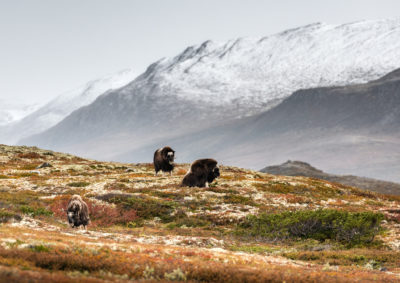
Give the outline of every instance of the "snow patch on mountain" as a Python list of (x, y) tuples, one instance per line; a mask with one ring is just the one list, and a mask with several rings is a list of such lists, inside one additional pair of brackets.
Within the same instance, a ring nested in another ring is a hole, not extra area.
[(35, 104), (30, 105), (11, 103), (8, 101), (0, 100), (0, 126), (4, 126), (13, 122), (19, 120), (37, 110), (40, 106), (41, 105)]
[(246, 115), (268, 108), (271, 102), (278, 102), (298, 89), (315, 87), (361, 83), (376, 79), (400, 66), (400, 18), (376, 21), (364, 21), (341, 25), (333, 25), (317, 23), (289, 30), (270, 36), (255, 38), (241, 38), (222, 43), (207, 41), (199, 45), (189, 47), (175, 58), (163, 59), (150, 66), (145, 74), (130, 86), (132, 88), (124, 93), (139, 93), (135, 91), (150, 83), (157, 86), (160, 91), (152, 92), (152, 94), (177, 96), (185, 100), (224, 106), (233, 104)]
[(31, 135), (39, 133), (55, 125), (75, 110), (90, 104), (98, 97), (108, 91), (122, 87), (136, 78), (137, 72), (131, 69), (126, 69), (116, 74), (92, 81), (74, 90), (65, 93), (57, 97), (45, 105), (29, 115), (20, 120), (8, 125), (6, 128), (0, 128), (0, 133), (3, 133), (1, 142), (4, 143), (14, 144), (20, 139)]
[[(136, 71), (128, 69), (117, 73), (117, 74), (89, 82), (85, 85), (72, 91), (67, 92), (59, 96), (34, 113), (36, 117), (37, 117), (44, 122), (54, 125), (60, 121), (72, 112), (80, 107), (85, 106), (91, 103), (99, 96), (107, 91), (119, 88), (125, 85), (134, 79), (137, 75)], [(44, 127), (49, 128), (49, 124)]]

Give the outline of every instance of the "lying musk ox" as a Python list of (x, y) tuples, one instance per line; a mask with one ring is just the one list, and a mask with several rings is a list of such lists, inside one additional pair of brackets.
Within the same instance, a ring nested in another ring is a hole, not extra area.
[(170, 174), (171, 175), (174, 168), (174, 164), (175, 152), (171, 147), (167, 146), (164, 147), (159, 149), (155, 151), (154, 156), (153, 162), (154, 162), (155, 173), (156, 177), (157, 175), (160, 170), (163, 172), (169, 172)]
[(181, 186), (196, 187), (208, 187), (209, 183), (210, 183), (218, 177), (220, 176), (219, 169), (217, 165), (217, 161), (213, 159), (199, 159), (192, 163), (190, 168), (184, 177), (182, 181)]
[(88, 207), (87, 205), (79, 195), (73, 195), (70, 200), (67, 207), (67, 211), (68, 221), (72, 228), (73, 227), (78, 227), (82, 225), (85, 229), (89, 222), (90, 221), (89, 216), (89, 212)]

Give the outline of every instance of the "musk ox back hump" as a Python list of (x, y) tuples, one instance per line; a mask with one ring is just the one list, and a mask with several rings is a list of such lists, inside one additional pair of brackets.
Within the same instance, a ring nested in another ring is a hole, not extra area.
[(217, 161), (213, 159), (200, 159), (193, 162), (189, 170), (182, 180), (181, 186), (198, 187), (203, 187), (208, 186), (208, 183), (212, 181), (219, 176), (219, 170), (217, 166)]

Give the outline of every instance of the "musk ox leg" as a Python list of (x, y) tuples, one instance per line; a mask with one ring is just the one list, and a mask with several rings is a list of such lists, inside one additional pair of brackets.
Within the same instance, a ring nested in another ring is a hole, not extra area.
[(209, 187), (209, 183), (207, 181), (205, 184), (206, 189), (207, 188)]

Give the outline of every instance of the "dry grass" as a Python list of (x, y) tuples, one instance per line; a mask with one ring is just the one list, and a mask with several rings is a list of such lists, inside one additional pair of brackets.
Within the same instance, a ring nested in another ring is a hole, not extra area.
[[(234, 167), (221, 166), (221, 177), (208, 188), (181, 188), (179, 185), (190, 164), (179, 164), (172, 176), (162, 175), (155, 177), (152, 164), (125, 164), (87, 160), (69, 155), (28, 147), (12, 147), (0, 145), (0, 208), (0, 267), (0, 282), (93, 282), (139, 280), (149, 281), (230, 282), (398, 282), (400, 274), (399, 250), (400, 246), (400, 198), (372, 193), (341, 185), (310, 178), (275, 176)], [(380, 212), (384, 215), (383, 229), (377, 237), (377, 244), (349, 247), (339, 241), (308, 236), (262, 242), (256, 237), (237, 237), (233, 232), (249, 218), (265, 214), (306, 213), (319, 209), (340, 211), (346, 214)], [(88, 232), (68, 227), (65, 208), (72, 194), (80, 194), (89, 206), (91, 221)], [(32, 171), (41, 162), (50, 162), (53, 167)]]

